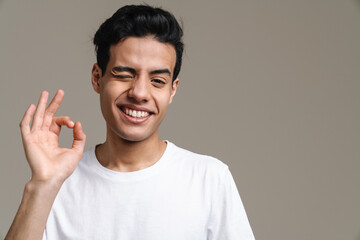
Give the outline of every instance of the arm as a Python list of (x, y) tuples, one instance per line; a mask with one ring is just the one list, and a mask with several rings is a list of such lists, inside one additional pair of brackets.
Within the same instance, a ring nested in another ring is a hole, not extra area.
[[(64, 96), (64, 92), (60, 89), (56, 94), (47, 108), (48, 93), (45, 91), (41, 93), (37, 108), (32, 103), (27, 110), (20, 124), (22, 139), (26, 157), (31, 169), (32, 177), (25, 187), (21, 204), (5, 240), (28, 239), (42, 239), (47, 219), (56, 196), (63, 182), (72, 174), (81, 158), (85, 144), (86, 137), (79, 122), (73, 123), (69, 117), (54, 117), (55, 114)], [(59, 136), (61, 128), (64, 125), (73, 129), (73, 134), (74, 138), (72, 148), (68, 149), (59, 147)], [(29, 124), (34, 113), (33, 121), (31, 125)]]

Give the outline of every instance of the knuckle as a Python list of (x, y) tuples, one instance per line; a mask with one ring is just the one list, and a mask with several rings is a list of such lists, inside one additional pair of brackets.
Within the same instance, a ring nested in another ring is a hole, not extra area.
[(48, 110), (45, 111), (45, 115), (50, 116), (54, 115), (54, 112), (53, 111), (48, 109)]

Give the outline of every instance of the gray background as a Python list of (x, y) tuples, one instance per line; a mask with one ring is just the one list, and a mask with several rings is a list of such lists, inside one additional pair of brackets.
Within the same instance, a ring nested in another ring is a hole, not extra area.
[[(146, 2), (169, 10), (184, 23), (186, 50), (179, 89), (161, 130), (162, 137), (193, 151), (215, 156), (230, 166), (246, 209), (256, 238), (270, 240), (287, 239), (360, 240), (360, 234), (360, 106), (360, 0), (268, 0), (178, 1), (155, 0)], [(1, 103), (0, 218), (0, 235), (5, 236), (20, 202), (24, 185), (31, 175), (23, 153), (18, 124), (29, 103), (36, 103), (41, 90), (47, 89), (52, 95), (61, 87), (67, 93), (58, 115), (67, 115), (82, 122), (88, 138), (87, 147), (103, 141), (105, 136), (105, 125), (99, 109), (98, 95), (93, 92), (90, 83), (90, 71), (95, 59), (91, 38), (100, 24), (122, 5), (141, 1), (52, 1), (0, 0), (0, 65)], [(69, 146), (71, 142), (71, 132), (67, 130), (61, 139), (62, 145)]]

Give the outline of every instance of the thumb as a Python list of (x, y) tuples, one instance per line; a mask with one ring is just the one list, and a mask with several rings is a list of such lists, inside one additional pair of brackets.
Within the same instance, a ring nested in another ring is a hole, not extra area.
[(84, 133), (80, 122), (76, 122), (73, 129), (73, 142), (72, 147), (73, 149), (82, 153), (84, 149), (86, 140), (86, 136), (85, 133)]

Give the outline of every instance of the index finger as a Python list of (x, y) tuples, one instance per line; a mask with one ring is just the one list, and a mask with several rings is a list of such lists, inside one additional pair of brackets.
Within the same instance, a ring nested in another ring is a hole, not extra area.
[(45, 128), (49, 128), (51, 124), (53, 117), (54, 116), (62, 101), (64, 96), (64, 91), (61, 89), (59, 89), (53, 98), (51, 102), (45, 111), (44, 116), (44, 118), (42, 127)]

